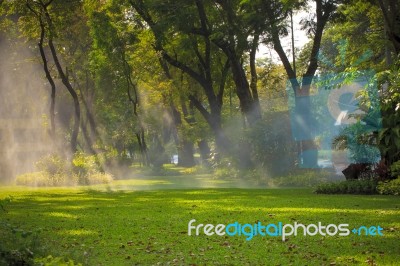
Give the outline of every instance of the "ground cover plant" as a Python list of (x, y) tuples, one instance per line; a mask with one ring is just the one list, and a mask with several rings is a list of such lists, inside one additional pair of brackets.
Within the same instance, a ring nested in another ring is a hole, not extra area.
[[(118, 180), (109, 185), (74, 188), (31, 188), (11, 187), (1, 188), (0, 197), (3, 201), (0, 222), (0, 232), (3, 249), (16, 250), (15, 243), (24, 243), (28, 246), (30, 234), (34, 235), (35, 250), (31, 250), (34, 257), (45, 258), (50, 255), (60, 261), (68, 260), (87, 265), (147, 265), (158, 264), (187, 265), (191, 264), (230, 265), (396, 265), (400, 259), (400, 247), (398, 243), (400, 236), (400, 199), (395, 196), (369, 195), (320, 195), (312, 193), (312, 189), (246, 189), (232, 188), (233, 183), (215, 183), (215, 188), (206, 189), (192, 188), (171, 189), (186, 176), (172, 178), (168, 177), (156, 177), (138, 180)], [(317, 223), (330, 224), (348, 223), (350, 228), (361, 226), (383, 226), (383, 236), (360, 236), (352, 234), (348, 236), (291, 236), (284, 242), (279, 237), (257, 236), (247, 242), (244, 236), (188, 236), (188, 222), (195, 218), (197, 223), (227, 224), (237, 221), (241, 223), (256, 223), (260, 221), (265, 224), (272, 222), (292, 223), (297, 222), (305, 224)], [(17, 233), (11, 232), (8, 226), (19, 229)], [(28, 232), (25, 243), (22, 232)], [(194, 183), (199, 186), (201, 178)]]

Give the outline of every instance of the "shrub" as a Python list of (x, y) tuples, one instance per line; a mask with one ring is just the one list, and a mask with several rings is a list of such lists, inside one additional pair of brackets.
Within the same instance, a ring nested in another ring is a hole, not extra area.
[(82, 175), (72, 174), (68, 179), (62, 175), (56, 175), (52, 176), (47, 173), (43, 172), (33, 172), (17, 176), (16, 180), (16, 184), (23, 186), (41, 187), (62, 186), (87, 185), (101, 184), (105, 184), (109, 183), (113, 180), (113, 176), (107, 173), (95, 172), (91, 173), (87, 175)]
[(217, 168), (214, 173), (215, 178), (220, 179), (235, 179), (240, 177), (240, 171), (238, 170), (234, 167), (220, 167), (222, 168)]
[(43, 172), (38, 172), (28, 173), (17, 176), (16, 180), (16, 184), (20, 186), (43, 187), (50, 187), (59, 186), (74, 185), (74, 184), (73, 180), (67, 180), (66, 178), (67, 174), (59, 174), (51, 175), (48, 173), (41, 171)]
[(373, 180), (347, 180), (340, 182), (331, 182), (318, 185), (315, 189), (315, 193), (322, 194), (377, 194), (377, 182)]
[(400, 195), (400, 178), (398, 178), (393, 180), (384, 182), (379, 182), (377, 189), (377, 190), (380, 194), (387, 195)]
[(76, 152), (74, 156), (72, 161), (73, 171), (76, 174), (80, 176), (84, 176), (89, 175), (93, 173), (99, 172), (101, 170), (99, 166), (100, 164), (96, 155), (86, 155), (82, 152)]
[(251, 140), (251, 152), (253, 162), (258, 164), (267, 169), (270, 176), (278, 176), (287, 174), (294, 169), (297, 156), (296, 147), (296, 143), (292, 136), (290, 126), (290, 116), (288, 112), (275, 112), (271, 114), (266, 114), (262, 121), (259, 121), (253, 128), (246, 130), (246, 139)]
[(274, 186), (283, 187), (312, 187), (317, 185), (328, 181), (328, 175), (330, 174), (326, 173), (328, 172), (307, 170), (308, 171), (297, 171), (293, 173), (283, 176), (272, 178), (272, 181)]
[(113, 177), (111, 174), (98, 172), (94, 172), (92, 173), (87, 175), (83, 175), (77, 176), (78, 182), (76, 182), (80, 185), (89, 185), (102, 184), (106, 184), (110, 183), (113, 179)]
[(52, 176), (59, 175), (64, 175), (68, 172), (70, 171), (70, 167), (66, 160), (56, 154), (51, 154), (53, 155), (48, 155), (40, 159), (36, 164), (36, 166), (39, 171), (47, 173), (47, 174)]
[(398, 161), (397, 161), (392, 164), (391, 163), (390, 169), (391, 175), (395, 177), (399, 177), (400, 175), (400, 160)]
[(72, 167), (68, 164), (66, 160), (57, 155), (51, 155), (43, 157), (36, 165), (39, 171), (20, 175), (16, 179), (16, 184), (26, 186), (36, 186), (40, 187), (47, 186), (69, 186), (80, 185), (103, 184), (110, 183), (113, 179), (112, 175), (100, 171), (99, 162), (97, 156), (92, 155), (88, 156), (83, 153), (79, 152), (75, 154), (72, 163)]
[(37, 172), (23, 174), (17, 177), (16, 182), (17, 185), (34, 186), (54, 186), (75, 185), (71, 178), (72, 174), (70, 165), (67, 160), (56, 154), (52, 154), (42, 157), (36, 164)]

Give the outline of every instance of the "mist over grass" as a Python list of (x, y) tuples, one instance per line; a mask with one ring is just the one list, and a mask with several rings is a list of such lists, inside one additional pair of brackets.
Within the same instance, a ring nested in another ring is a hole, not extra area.
[[(50, 107), (50, 86), (45, 78), (42, 65), (32, 43), (20, 38), (14, 38), (12, 33), (7, 33), (0, 31), (0, 81), (0, 183), (11, 184), (17, 175), (35, 171), (35, 163), (48, 154), (61, 151), (68, 153), (63, 147), (63, 138), (52, 138), (49, 133), (50, 127), (49, 111)], [(67, 127), (71, 112), (69, 104), (63, 89), (57, 91), (56, 106), (56, 127), (58, 134)]]

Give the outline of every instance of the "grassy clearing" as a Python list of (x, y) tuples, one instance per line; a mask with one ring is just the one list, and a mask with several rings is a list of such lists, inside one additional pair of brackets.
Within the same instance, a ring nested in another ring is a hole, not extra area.
[[(178, 180), (171, 178), (151, 178), (139, 181), (130, 180), (116, 181), (112, 187), (99, 186), (90, 188), (50, 188), (30, 189), (15, 187), (1, 188), (0, 199), (12, 195), (13, 201), (5, 206), (7, 213), (0, 212), (0, 221), (24, 230), (42, 229), (35, 236), (36, 246), (43, 257), (50, 254), (56, 257), (66, 257), (88, 265), (145, 265), (161, 263), (181, 264), (266, 265), (344, 265), (356, 264), (367, 265), (397, 265), (400, 260), (400, 198), (391, 196), (316, 195), (309, 189), (244, 189), (230, 188), (163, 190), (158, 188), (168, 188)], [(306, 224), (321, 222), (325, 224), (349, 223), (351, 227), (379, 225), (384, 228), (384, 236), (357, 236), (352, 234), (344, 237), (301, 236), (291, 237), (285, 243), (278, 237), (255, 237), (250, 241), (246, 241), (244, 236), (227, 237), (213, 236), (187, 236), (187, 226), (190, 219), (196, 219), (198, 223), (227, 224), (237, 221), (241, 223), (254, 223), (259, 220), (265, 224), (273, 222), (293, 223), (295, 221)], [(21, 241), (5, 227), (0, 225), (0, 236), (4, 243), (11, 246)], [(148, 190), (118, 190), (118, 189), (146, 189)]]

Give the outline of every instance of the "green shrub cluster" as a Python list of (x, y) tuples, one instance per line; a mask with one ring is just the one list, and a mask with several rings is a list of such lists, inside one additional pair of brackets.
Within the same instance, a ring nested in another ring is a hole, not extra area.
[(79, 185), (90, 185), (103, 184), (107, 184), (113, 181), (113, 178), (111, 174), (99, 172), (94, 172), (86, 175), (81, 175), (77, 176), (77, 182), (75, 182)]
[(214, 174), (215, 178), (220, 179), (235, 179), (241, 177), (240, 171), (234, 167), (223, 167), (219, 168), (216, 168), (214, 172)]
[(44, 187), (53, 186), (60, 186), (73, 185), (73, 180), (66, 180), (66, 176), (62, 174), (58, 175), (50, 175), (49, 173), (42, 171), (38, 172), (35, 172), (27, 173), (17, 176), (16, 180), (16, 184), (18, 185), (25, 186)]
[(272, 178), (272, 185), (279, 187), (313, 187), (320, 184), (325, 183), (329, 180), (329, 173), (322, 171), (308, 170), (306, 171), (297, 171), (293, 173), (283, 176)]
[(390, 166), (390, 171), (392, 176), (395, 177), (399, 178), (400, 176), (400, 160), (395, 162)]
[(377, 182), (374, 180), (345, 180), (347, 181), (325, 183), (321, 184), (316, 187), (315, 192), (319, 194), (377, 194)]
[(96, 155), (92, 155), (88, 156), (80, 152), (77, 152), (74, 157), (71, 164), (59, 155), (49, 155), (42, 158), (36, 165), (38, 171), (36, 172), (27, 173), (17, 176), (16, 181), (16, 185), (45, 187), (50, 186), (67, 186), (82, 185), (103, 184), (110, 183), (113, 179), (112, 175), (103, 172), (99, 166), (100, 164)]
[(296, 143), (291, 135), (290, 122), (290, 117), (289, 112), (274, 112), (272, 113), (266, 113), (262, 121), (260, 121), (250, 129), (246, 129), (246, 139), (251, 139), (251, 153), (252, 161), (261, 166), (268, 171), (268, 175), (274, 177), (288, 174), (291, 171), (295, 169), (295, 164), (297, 156), (296, 147)]
[(400, 195), (400, 178), (398, 178), (396, 179), (384, 182), (380, 182), (377, 187), (377, 191), (381, 194), (386, 195)]

